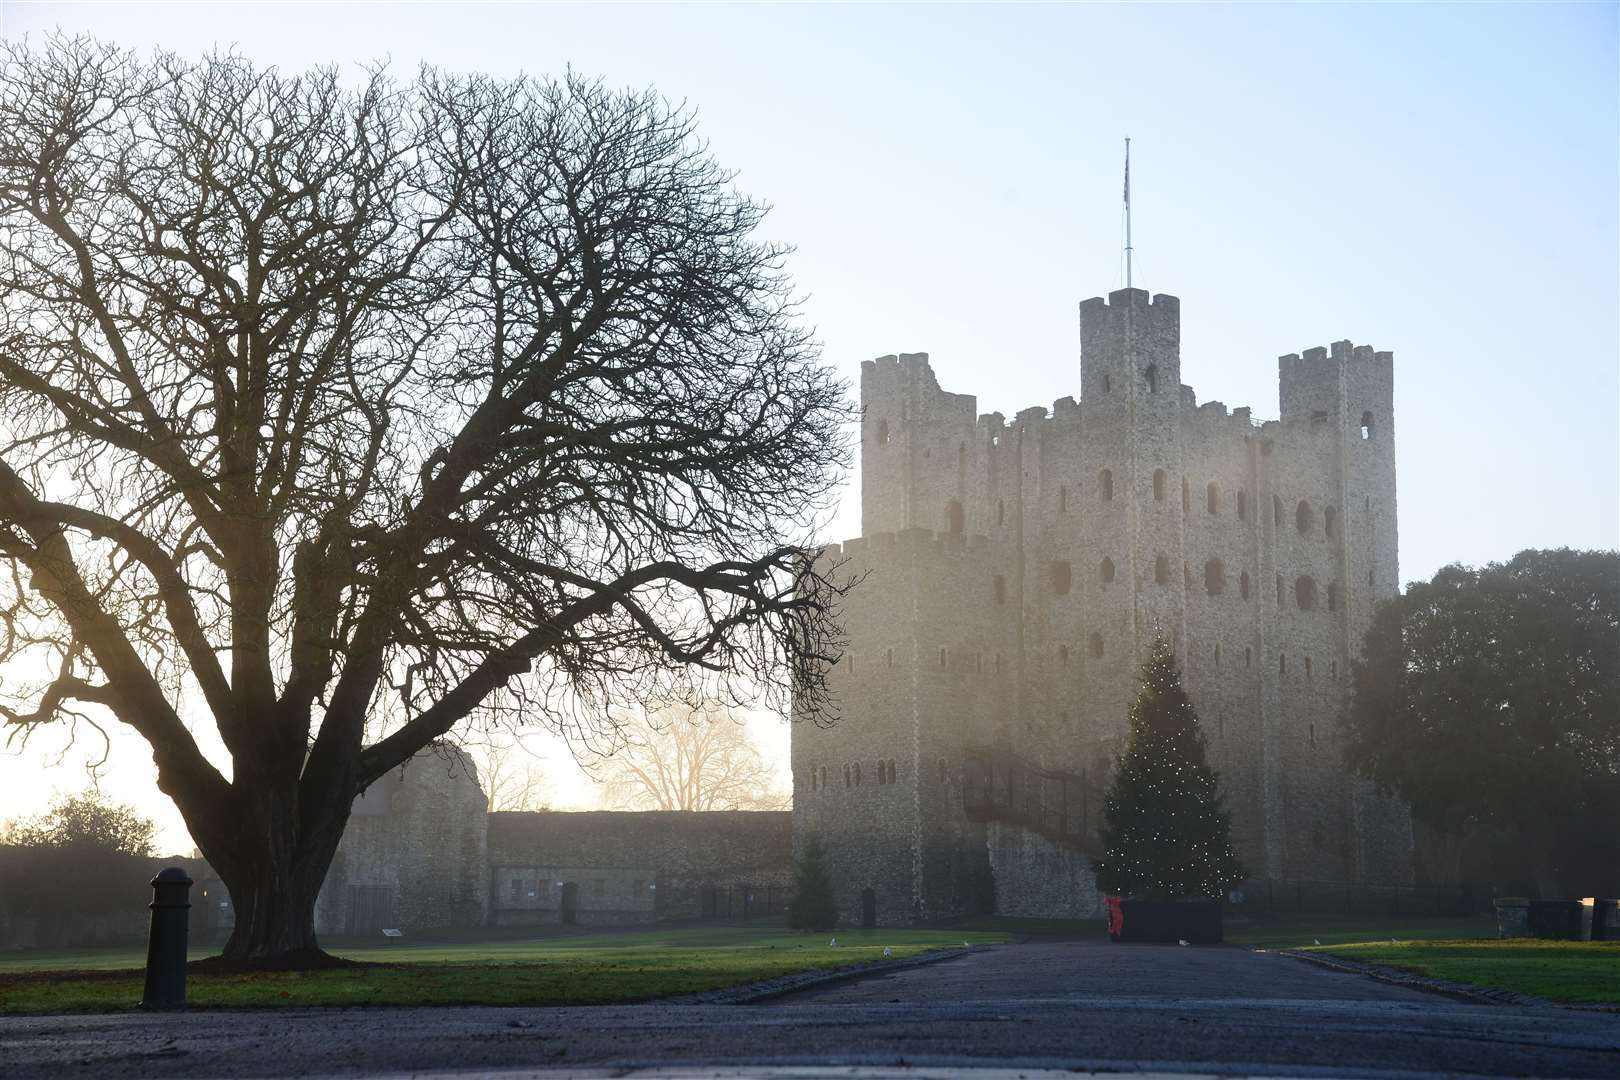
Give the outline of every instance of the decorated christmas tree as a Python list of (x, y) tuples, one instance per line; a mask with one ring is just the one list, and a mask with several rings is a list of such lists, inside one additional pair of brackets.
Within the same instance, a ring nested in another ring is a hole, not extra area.
[(811, 835), (806, 839), (795, 869), (795, 893), (789, 905), (789, 924), (792, 929), (827, 930), (837, 925), (838, 911), (834, 903), (832, 885), (823, 850), (817, 837)]
[(1163, 637), (1158, 637), (1142, 669), (1140, 690), (1129, 711), (1129, 738), (1106, 799), (1102, 837), (1105, 853), (1094, 869), (1102, 892), (1140, 898), (1218, 897), (1246, 875), (1229, 842), (1229, 816), (1221, 807), (1217, 774), (1207, 765), (1205, 744), (1194, 709), (1183, 688), (1173, 651)]

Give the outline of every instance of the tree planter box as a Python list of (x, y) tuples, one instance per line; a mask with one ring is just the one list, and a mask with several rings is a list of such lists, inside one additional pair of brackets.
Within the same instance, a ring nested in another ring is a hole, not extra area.
[(1496, 898), (1493, 902), (1496, 912), (1500, 939), (1531, 937), (1529, 922), (1529, 899), (1516, 897)]
[(1530, 900), (1529, 905), (1529, 928), (1533, 938), (1567, 940), (1590, 940), (1592, 911), (1578, 900)]
[(1220, 901), (1201, 898), (1174, 900), (1124, 899), (1121, 904), (1123, 919), (1119, 940), (1130, 942), (1176, 943), (1182, 939), (1191, 944), (1220, 944), (1223, 939), (1222, 906)]
[(1620, 940), (1620, 899), (1610, 898), (1596, 898), (1592, 911), (1591, 940)]

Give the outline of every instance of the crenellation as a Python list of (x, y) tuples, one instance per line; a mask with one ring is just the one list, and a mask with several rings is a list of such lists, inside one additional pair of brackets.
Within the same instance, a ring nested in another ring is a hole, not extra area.
[(966, 818), (960, 785), (966, 754), (993, 745), (1041, 768), (1082, 775), (1098, 800), (1122, 740), (1139, 657), (1154, 631), (1172, 637), (1224, 782), (1239, 849), (1257, 880), (1409, 881), (1410, 839), (1404, 808), (1349, 780), (1332, 741), (1350, 663), (1377, 598), (1396, 588), (1392, 355), (1342, 341), (1278, 358), (1280, 419), (1263, 421), (1214, 399), (1202, 404), (1180, 375), (1179, 300), (1132, 289), (1081, 302), (1081, 394), (1006, 415), (972, 413), (973, 398), (940, 391), (923, 353), (894, 358), (895, 379), (862, 376), (865, 420), (894, 411), (898, 385), (920, 389), (886, 445), (863, 427), (863, 539), (843, 544), (845, 558), (858, 553), (868, 578), (847, 600), (852, 650), (876, 660), (863, 675), (835, 671), (849, 721), (830, 734), (807, 724), (794, 727), (795, 776), (834, 761), (854, 778), (891, 759), (911, 763), (893, 784), (819, 790), (795, 808), (795, 834), (821, 833), (849, 889), (840, 902), (859, 907), (862, 888), (873, 889), (878, 921), (889, 923), (967, 913), (991, 894), (1004, 914), (1032, 914), (1093, 913), (1086, 844), (1059, 846), (1019, 825)]

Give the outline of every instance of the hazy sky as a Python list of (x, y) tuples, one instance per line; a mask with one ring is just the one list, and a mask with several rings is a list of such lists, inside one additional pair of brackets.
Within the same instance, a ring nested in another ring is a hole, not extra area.
[[(830, 361), (854, 379), (861, 360), (896, 351), (928, 351), (944, 389), (978, 395), (980, 410), (1008, 413), (1078, 392), (1077, 301), (1120, 287), (1120, 139), (1131, 135), (1137, 285), (1182, 298), (1183, 377), (1200, 396), (1276, 416), (1276, 356), (1345, 338), (1395, 352), (1402, 579), (1424, 578), (1449, 561), (1479, 563), (1541, 546), (1615, 547), (1620, 533), (1620, 167), (1620, 74), (1615, 3), (1494, 5), (963, 5), (70, 4), (0, 1), (0, 36), (14, 39), (59, 27), (131, 46), (196, 54), (218, 45), (285, 69), (389, 59), (402, 77), (424, 62), (464, 71), (556, 73), (568, 67), (695, 104), (717, 159), (739, 172), (738, 186), (774, 205), (768, 232), (799, 247), (791, 264)], [(51, 790), (81, 787), (76, 755), (47, 770), (44, 739), (24, 757), (0, 757), (0, 818), (31, 811)], [(163, 815), (166, 847), (189, 846), (137, 746), (104, 786)], [(547, 754), (561, 802), (593, 802), (555, 746)], [(830, 538), (859, 533), (854, 485)], [(760, 725), (778, 753), (787, 745), (782, 725)]]

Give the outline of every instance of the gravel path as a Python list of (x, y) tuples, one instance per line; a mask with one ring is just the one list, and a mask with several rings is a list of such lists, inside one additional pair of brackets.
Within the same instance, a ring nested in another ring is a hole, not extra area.
[[(218, 1011), (152, 1016), (127, 1014), (0, 1018), (0, 1077), (29, 1077), (499, 1075), (565, 1070), (591, 1076), (624, 1075), (662, 1065), (662, 1076), (733, 1076), (736, 1065), (776, 1066), (776, 1076), (863, 1075), (901, 1067), (952, 1068), (1147, 1070), (1305, 1076), (1620, 1076), (1620, 1017), (1544, 1006), (1474, 1004), (1309, 965), (1274, 953), (1075, 942), (1022, 944), (978, 949), (956, 959), (805, 990), (759, 1004), (677, 1003), (561, 1009), (475, 1008)], [(817, 1066), (864, 1066), (823, 1073)]]

